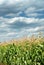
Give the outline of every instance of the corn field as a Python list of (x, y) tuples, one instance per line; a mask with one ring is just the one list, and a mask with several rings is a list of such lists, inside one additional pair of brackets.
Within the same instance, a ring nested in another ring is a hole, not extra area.
[[(15, 45), (15, 42), (13, 44), (9, 44), (5, 46), (2, 46), (0, 45), (0, 65), (44, 65), (44, 41), (41, 42), (41, 41), (40, 42), (32, 42), (31, 44), (29, 41), (22, 42), (22, 44)], [(22, 45), (23, 44), (23, 45)]]

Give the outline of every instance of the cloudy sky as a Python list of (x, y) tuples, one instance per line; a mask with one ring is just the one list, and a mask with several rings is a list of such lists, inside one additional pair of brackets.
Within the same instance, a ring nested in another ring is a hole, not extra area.
[(31, 36), (32, 34), (36, 34), (35, 35), (39, 33), (37, 32), (43, 32), (44, 34), (44, 0), (0, 0), (0, 41), (4, 41), (13, 39), (17, 38), (15, 39), (27, 36)]

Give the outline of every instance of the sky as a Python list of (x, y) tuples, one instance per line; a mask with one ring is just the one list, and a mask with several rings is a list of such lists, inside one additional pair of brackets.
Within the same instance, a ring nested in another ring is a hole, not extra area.
[(18, 39), (23, 37), (28, 36), (28, 37), (34, 34), (35, 35), (36, 35), (40, 32), (43, 32), (43, 36), (44, 34), (44, 0), (0, 0), (0, 41), (5, 41), (13, 39)]

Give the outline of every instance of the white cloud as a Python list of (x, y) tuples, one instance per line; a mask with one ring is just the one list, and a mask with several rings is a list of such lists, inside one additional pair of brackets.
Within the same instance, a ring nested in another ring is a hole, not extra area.
[(34, 7), (30, 7), (26, 9), (25, 13), (28, 14), (26, 13), (31, 13), (35, 11), (37, 9)]
[[(33, 16), (34, 17), (40, 16), (41, 14), (37, 13), (38, 11), (41, 11), (42, 12), (44, 10), (44, 6), (43, 6), (44, 5), (44, 1), (43, 0), (41, 0), (40, 1), (38, 0), (36, 1), (36, 0), (0, 0), (0, 4), (2, 5), (0, 6), (0, 12), (2, 12), (0, 13), (1, 16), (11, 16), (14, 17), (15, 16), (16, 17), (16, 16), (20, 16), (21, 13), (21, 11), (22, 13), (25, 13), (26, 16)], [(4, 13), (5, 13), (5, 14)], [(42, 15), (43, 15), (43, 14)]]
[[(12, 23), (11, 24), (15, 22), (21, 21), (20, 22), (25, 22), (26, 24), (35, 23), (37, 22), (38, 24), (41, 24), (42, 27), (44, 25), (44, 18), (40, 19), (39, 18), (14, 17), (14, 18), (10, 18), (9, 20), (8, 18), (3, 18), (3, 17), (0, 17), (0, 22), (2, 22), (2, 24), (0, 24), (0, 28), (2, 28), (2, 31), (3, 29), (7, 31), (10, 32), (10, 28), (8, 28), (8, 24)], [(27, 30), (25, 29), (26, 31), (31, 31), (31, 32), (34, 32), (34, 31), (41, 30), (42, 28), (39, 29), (38, 25), (36, 28), (27, 29)], [(3, 28), (6, 28), (6, 29)], [(43, 28), (44, 29), (44, 28)], [(22, 29), (21, 29), (22, 30)]]
[(8, 31), (7, 36), (9, 36), (19, 34), (16, 32), (11, 32), (13, 31), (9, 32)]
[(24, 1), (22, 0), (0, 0), (0, 5), (5, 3), (6, 4), (14, 4)]
[(7, 25), (3, 23), (0, 25), (0, 28), (6, 27)]
[(30, 23), (34, 23), (38, 22), (43, 23), (44, 22), (44, 18), (41, 19), (37, 18), (29, 18), (23, 17), (19, 17), (9, 18), (11, 19), (7, 18), (0, 17), (0, 22), (7, 23), (12, 23), (20, 21), (20, 22), (24, 22), (28, 24)]
[[(17, 38), (17, 37), (21, 37), (26, 35), (29, 35), (31, 31), (31, 32), (35, 34), (35, 31), (37, 33), (37, 31), (44, 31), (44, 18), (43, 17), (41, 19), (39, 18), (40, 16), (44, 16), (43, 11), (44, 11), (44, 6), (43, 5), (44, 5), (44, 0), (40, 0), (40, 1), (39, 0), (0, 0), (0, 36), (2, 40), (2, 37), (3, 37), (3, 39)], [(37, 13), (38, 11), (39, 13)], [(8, 17), (7, 19), (6, 17)], [(40, 13), (40, 12), (42, 12)], [(39, 16), (39, 17), (38, 16)], [(10, 17), (10, 18), (9, 18)], [(35, 18), (36, 17), (36, 18)]]
[(44, 16), (44, 14), (33, 13), (30, 13), (26, 14), (27, 16), (36, 17), (40, 16)]
[(44, 22), (44, 18), (42, 19), (36, 18), (32, 18), (20, 17), (16, 17), (14, 18), (8, 19), (7, 22), (8, 23), (19, 22), (17, 21), (28, 23), (26, 24), (33, 23), (36, 22), (34, 23), (39, 22)]
[(26, 29), (27, 32), (36, 32), (44, 29), (44, 26), (39, 27), (34, 28)]
[(39, 30), (39, 27), (35, 27), (37, 28), (33, 28), (27, 29), (27, 32), (35, 32)]
[(0, 0), (0, 4), (2, 4), (4, 1), (5, 0)]
[(34, 6), (27, 8), (25, 11), (26, 16), (30, 16), (35, 17), (39, 16), (44, 15), (44, 14), (40, 13), (36, 13), (40, 11), (42, 12), (44, 9), (44, 8), (42, 8), (32, 7)]

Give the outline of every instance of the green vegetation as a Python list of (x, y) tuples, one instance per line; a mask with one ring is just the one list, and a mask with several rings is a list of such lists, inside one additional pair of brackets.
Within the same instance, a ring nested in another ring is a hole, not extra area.
[[(0, 44), (0, 65), (44, 65), (44, 42), (43, 41), (38, 43), (39, 42), (34, 42), (30, 43), (29, 41), (25, 41), (24, 43), (21, 43), (25, 45), (19, 45), (21, 44), (16, 45), (14, 44), (15, 43), (11, 44), (5, 46), (1, 46)], [(30, 46), (30, 44), (31, 44), (31, 45)]]

